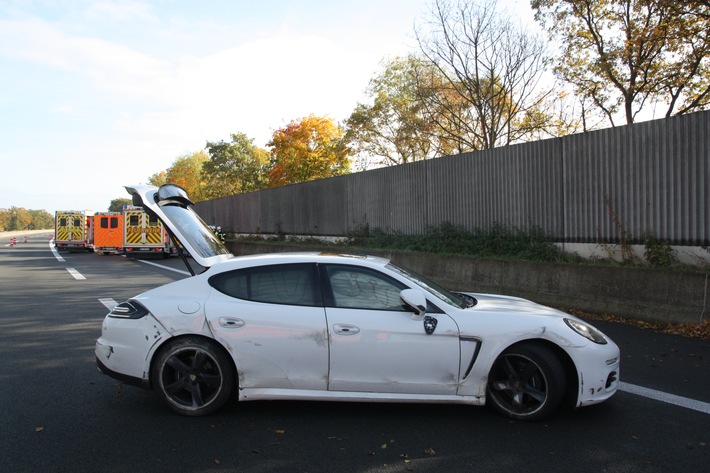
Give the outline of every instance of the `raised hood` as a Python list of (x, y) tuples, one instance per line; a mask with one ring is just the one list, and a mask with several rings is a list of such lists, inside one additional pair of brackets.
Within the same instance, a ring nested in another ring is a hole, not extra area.
[(184, 189), (174, 184), (165, 184), (159, 188), (146, 185), (124, 186), (133, 199), (133, 205), (142, 206), (147, 213), (155, 215), (165, 226), (169, 232), (189, 253), (196, 263), (207, 268), (220, 261), (234, 257), (220, 240), (195, 212), (192, 207), (193, 205)]

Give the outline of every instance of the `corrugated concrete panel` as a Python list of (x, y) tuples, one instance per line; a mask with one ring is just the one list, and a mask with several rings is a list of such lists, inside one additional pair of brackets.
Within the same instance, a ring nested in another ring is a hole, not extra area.
[(428, 227), (447, 222), (472, 230), (498, 224), (520, 228), (538, 227), (556, 241), (586, 243), (604, 242), (618, 243), (624, 231), (630, 242), (640, 242), (646, 233), (675, 244), (710, 245), (710, 190), (710, 111), (484, 151), (440, 158), (198, 203), (196, 208), (206, 221), (237, 232), (288, 233), (323, 235), (343, 235), (360, 226), (408, 234), (422, 233)]

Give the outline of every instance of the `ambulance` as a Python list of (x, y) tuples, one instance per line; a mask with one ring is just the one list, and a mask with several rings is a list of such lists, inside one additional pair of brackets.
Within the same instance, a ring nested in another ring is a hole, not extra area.
[(166, 232), (161, 222), (156, 218), (148, 214), (140, 207), (125, 205), (123, 211), (123, 251), (126, 256), (140, 257), (143, 256), (157, 256), (162, 257), (169, 256), (171, 251)]
[(94, 237), (93, 246), (95, 252), (99, 252), (105, 255), (122, 253), (124, 237), (123, 216), (123, 212), (96, 212), (93, 217), (93, 225)]
[(54, 243), (57, 249), (61, 250), (78, 251), (93, 250), (93, 219), (91, 213), (87, 211), (65, 210), (65, 211), (55, 211), (55, 226)]

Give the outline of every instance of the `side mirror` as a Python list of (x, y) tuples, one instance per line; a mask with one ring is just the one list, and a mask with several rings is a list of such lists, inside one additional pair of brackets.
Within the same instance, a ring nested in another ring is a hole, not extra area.
[(405, 289), (400, 292), (400, 298), (403, 304), (408, 308), (413, 311), (412, 320), (423, 320), (426, 313), (427, 302), (425, 297), (420, 290), (412, 289)]

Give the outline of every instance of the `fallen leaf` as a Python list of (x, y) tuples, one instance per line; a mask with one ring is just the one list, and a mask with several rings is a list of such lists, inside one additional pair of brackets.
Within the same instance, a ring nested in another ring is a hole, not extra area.
[(219, 459), (215, 459), (214, 462), (214, 463), (218, 465), (222, 463), (221, 462)]
[(39, 426), (35, 428), (35, 432), (40, 432), (44, 431), (44, 427), (43, 426)]
[(424, 450), (424, 453), (427, 455), (434, 456), (436, 453), (434, 449), (432, 448), (428, 448)]

